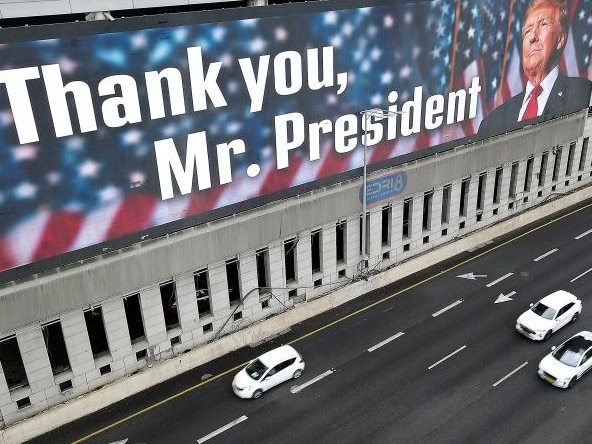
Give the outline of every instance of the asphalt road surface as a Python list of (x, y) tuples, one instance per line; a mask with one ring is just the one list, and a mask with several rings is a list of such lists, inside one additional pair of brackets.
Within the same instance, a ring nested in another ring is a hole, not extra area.
[[(592, 443), (592, 375), (587, 375), (570, 390), (555, 389), (536, 375), (538, 363), (553, 345), (582, 330), (592, 330), (592, 207), (584, 206), (473, 250), (296, 326), (282, 336), (255, 348), (247, 347), (33, 441), (41, 443), (115, 443), (127, 439), (128, 444), (179, 443), (479, 443)], [(306, 369), (302, 377), (266, 392), (259, 400), (242, 400), (232, 394), (231, 381), (239, 366), (260, 353), (289, 342), (305, 357)], [(534, 343), (515, 332), (515, 320), (533, 302), (559, 288), (575, 293), (583, 301), (583, 312), (578, 322), (559, 331), (548, 342)]]

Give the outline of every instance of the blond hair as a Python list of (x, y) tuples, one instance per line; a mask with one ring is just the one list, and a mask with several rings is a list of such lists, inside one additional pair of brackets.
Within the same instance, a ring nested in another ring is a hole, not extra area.
[(559, 21), (558, 23), (563, 34), (567, 35), (569, 24), (569, 19), (568, 4), (567, 0), (532, 0), (528, 6), (524, 16), (527, 18), (531, 10), (541, 5), (549, 5), (557, 9), (559, 13)]

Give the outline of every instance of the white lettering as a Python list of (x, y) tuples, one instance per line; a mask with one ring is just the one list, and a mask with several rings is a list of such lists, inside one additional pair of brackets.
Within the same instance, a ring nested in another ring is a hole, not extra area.
[(136, 83), (132, 76), (122, 75), (108, 77), (99, 82), (98, 91), (100, 96), (116, 95), (116, 86), (119, 86), (121, 93), (121, 97), (114, 97), (106, 99), (102, 105), (102, 110), (104, 123), (109, 127), (115, 128), (130, 124), (141, 122), (141, 113)]
[(66, 93), (71, 93), (73, 96), (77, 115), (79, 120), (80, 130), (82, 133), (96, 131), (97, 127), (91, 94), (89, 86), (85, 83), (81, 81), (73, 81), (64, 85), (58, 63), (51, 65), (46, 65), (41, 67), (50, 109), (57, 138), (73, 135), (72, 124), (66, 98)]
[(203, 131), (201, 132), (189, 134), (187, 140), (187, 146), (185, 164), (185, 169), (182, 165), (176, 147), (172, 138), (155, 141), (154, 145), (161, 190), (162, 201), (174, 197), (171, 169), (182, 195), (191, 193), (194, 173), (194, 168), (197, 172), (198, 186), (199, 190), (210, 188), (211, 184), (206, 135)]
[(470, 102), (469, 107), (469, 113), (468, 118), (471, 119), (476, 117), (477, 111), (477, 104), (479, 96), (478, 95), (481, 90), (481, 87), (479, 83), (479, 77), (474, 77), (472, 80), (471, 86), (469, 89)]
[(166, 80), (169, 93), (171, 112), (172, 116), (184, 114), (186, 111), (184, 99), (184, 92), (181, 73), (178, 69), (172, 68), (166, 68), (159, 72), (153, 71), (145, 73), (146, 88), (150, 113), (152, 119), (157, 119), (165, 117), (164, 101), (162, 85), (162, 79)]
[(26, 83), (27, 80), (36, 79), (40, 77), (39, 71), (37, 67), (31, 67), (27, 68), (13, 69), (0, 71), (0, 84), (5, 84), (7, 89), (8, 97), (20, 144), (25, 144), (39, 141), (39, 139), (31, 102)]
[(352, 151), (357, 145), (358, 123), (357, 115), (349, 114), (348, 115), (340, 116), (335, 123), (335, 150), (339, 153), (346, 153)]
[(289, 159), (288, 152), (293, 149), (297, 148), (304, 143), (304, 117), (299, 113), (291, 113), (275, 117), (276, 150), (277, 166), (278, 170), (289, 167)]
[(194, 111), (201, 111), (207, 109), (207, 96), (210, 98), (215, 108), (224, 107), (227, 103), (217, 83), (217, 77), (219, 74), (222, 64), (221, 62), (216, 62), (209, 65), (204, 77), (204, 70), (201, 47), (191, 47), (187, 49), (191, 88), (193, 101), (193, 107)]
[(322, 50), (322, 78), (319, 72), (319, 52), (318, 48), (312, 48), (307, 50), (308, 74), (308, 86), (312, 91), (319, 90), (325, 87), (329, 87), (333, 86), (333, 47), (324, 47)]
[(309, 159), (312, 161), (320, 159), (321, 135), (331, 133), (333, 130), (333, 125), (331, 121), (327, 119), (317, 123), (312, 123), (309, 127)]
[(274, 60), (275, 87), (278, 94), (285, 96), (293, 94), (299, 91), (302, 87), (303, 82), (302, 73), (302, 62), (300, 54), (295, 51), (287, 51), (279, 54)]
[(426, 108), (425, 127), (430, 130), (438, 128), (443, 122), (443, 116), (441, 116), (444, 110), (444, 103), (445, 101), (443, 95), (436, 95), (428, 98), (426, 102)]
[(231, 157), (230, 152), (232, 151), (233, 155), (241, 154), (245, 152), (246, 150), (244, 141), (239, 138), (228, 143), (217, 144), (218, 172), (220, 180), (220, 184), (226, 184), (232, 182), (232, 174)]
[(421, 128), (422, 86), (414, 87), (414, 96), (412, 101), (405, 102), (402, 107), (401, 111), (403, 114), (401, 120), (401, 135), (408, 136), (420, 132)]
[(258, 73), (255, 75), (251, 59), (247, 58), (239, 59), (239, 63), (246, 86), (249, 93), (251, 104), (250, 112), (256, 112), (261, 111), (269, 66), (270, 55), (266, 55), (259, 58)]

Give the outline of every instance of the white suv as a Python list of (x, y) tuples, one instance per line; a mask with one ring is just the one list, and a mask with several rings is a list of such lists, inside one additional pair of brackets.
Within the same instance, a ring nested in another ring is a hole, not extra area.
[(517, 319), (516, 326), (517, 331), (527, 337), (534, 340), (546, 340), (555, 332), (569, 323), (574, 323), (582, 312), (582, 303), (575, 295), (563, 290), (558, 290), (543, 298), (535, 304), (531, 304), (531, 308), (525, 312)]
[(279, 384), (291, 379), (300, 377), (305, 367), (304, 361), (302, 357), (294, 348), (289, 345), (285, 345), (270, 351), (253, 360), (235, 376), (232, 383), (232, 387), (235, 394), (242, 398), (258, 398), (266, 391)]

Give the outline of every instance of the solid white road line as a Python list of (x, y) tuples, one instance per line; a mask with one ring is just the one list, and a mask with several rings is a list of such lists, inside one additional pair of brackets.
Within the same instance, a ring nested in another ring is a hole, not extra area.
[(446, 356), (435, 363), (428, 367), (428, 370), (432, 369), (452, 356), (466, 348), (466, 345), (463, 345), (463, 346)]
[(515, 273), (510, 272), (493, 281), (486, 285), (486, 287), (490, 287), (496, 284), (513, 275)]
[(394, 335), (371, 347), (367, 349), (368, 352), (372, 352), (381, 347), (387, 344), (393, 340), (396, 339), (401, 336), (404, 335), (404, 332), (399, 332)]
[(589, 269), (577, 276), (571, 280), (570, 281), (570, 282), (574, 282), (575, 281), (581, 277), (585, 275), (591, 271), (592, 271), (592, 267), (591, 269)]
[(549, 251), (538, 257), (534, 259), (534, 262), (537, 262), (542, 259), (558, 251), (558, 248), (556, 248), (554, 249)]
[(450, 309), (462, 303), (463, 301), (461, 300), (457, 300), (457, 301), (451, 304), (436, 312), (431, 315), (432, 317), (436, 317)]
[(574, 238), (576, 240), (578, 240), (591, 233), (592, 233), (592, 229), (591, 229), (587, 231), (582, 233)]
[(249, 418), (247, 416), (243, 415), (235, 420), (203, 437), (197, 440), (197, 444), (201, 444), (236, 425), (244, 421)]
[(528, 362), (524, 362), (524, 363), (502, 378), (492, 385), (495, 387), (500, 384), (505, 380), (524, 367), (528, 364)]
[(299, 392), (305, 388), (319, 381), (325, 377), (331, 374), (336, 370), (332, 369), (331, 369), (300, 385), (293, 386), (290, 390), (293, 394)]

